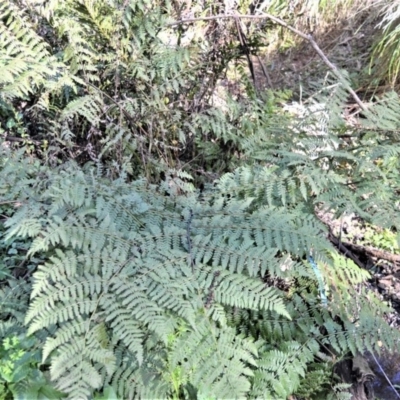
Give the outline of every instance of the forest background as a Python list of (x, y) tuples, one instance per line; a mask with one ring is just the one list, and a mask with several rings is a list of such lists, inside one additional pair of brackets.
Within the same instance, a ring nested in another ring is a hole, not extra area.
[(148, 1), (144, 0), (0, 0), (0, 256), (0, 398), (53, 399), (57, 398), (86, 399), (168, 398), (175, 399), (264, 398), (269, 399), (345, 399), (398, 398), (400, 280), (399, 276), (400, 102), (397, 94), (400, 68), (399, 0)]

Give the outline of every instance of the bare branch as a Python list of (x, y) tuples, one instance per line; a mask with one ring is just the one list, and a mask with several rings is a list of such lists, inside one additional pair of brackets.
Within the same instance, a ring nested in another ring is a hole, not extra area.
[(221, 14), (213, 16), (184, 19), (167, 24), (167, 26), (177, 26), (177, 25), (193, 23), (199, 21), (206, 21), (222, 19), (239, 19), (237, 18), (246, 19), (268, 19), (282, 26), (308, 41), (323, 61), (332, 71), (345, 87), (362, 110), (367, 110), (367, 107), (363, 103), (356, 93), (351, 87), (335, 65), (329, 61), (329, 60), (315, 41), (311, 35), (306, 34), (291, 26), (279, 18), (267, 13), (263, 13), (259, 15), (245, 15), (235, 14), (229, 15), (225, 14)]

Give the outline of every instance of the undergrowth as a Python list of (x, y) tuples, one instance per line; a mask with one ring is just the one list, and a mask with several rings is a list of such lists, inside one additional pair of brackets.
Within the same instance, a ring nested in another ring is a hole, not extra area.
[[(341, 358), (398, 347), (399, 333), (385, 322), (384, 315), (392, 310), (362, 285), (370, 275), (338, 252), (327, 239), (327, 230), (318, 218), (319, 212), (355, 213), (371, 224), (391, 232), (399, 231), (399, 99), (394, 93), (370, 104), (358, 126), (349, 126), (343, 115), (350, 82), (345, 70), (341, 81), (328, 77), (295, 117), (280, 107), (287, 99), (287, 92), (261, 91), (247, 71), (269, 25), (258, 30), (232, 18), (183, 24), (187, 10), (175, 2), (69, 0), (65, 2), (31, 2), (29, 8), (16, 1), (0, 1), (1, 62), (0, 97), (1, 130), (0, 157), (1, 262), (0, 267), (0, 377), (0, 396), (38, 398), (165, 398), (182, 399), (227, 398), (348, 397), (347, 387), (332, 379), (333, 366)], [(207, 1), (202, 9), (193, 5), (194, 16), (225, 13), (227, 4)], [(237, 88), (230, 88), (225, 76), (234, 66), (241, 83)], [(251, 12), (251, 6), (240, 2), (242, 12)], [(324, 8), (328, 4), (306, 2)]]

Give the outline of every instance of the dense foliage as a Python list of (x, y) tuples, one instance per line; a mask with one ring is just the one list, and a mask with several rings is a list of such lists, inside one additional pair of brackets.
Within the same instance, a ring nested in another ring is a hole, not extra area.
[[(294, 115), (278, 106), (289, 95), (283, 92), (261, 91), (246, 70), (270, 24), (248, 25), (238, 19), (198, 21), (192, 26), (175, 22), (187, 18), (226, 13), (224, 2), (177, 3), (136, 0), (0, 1), (0, 108), (2, 141), (0, 145), (0, 209), (2, 216), (0, 251), (0, 338), (0, 398), (15, 397), (38, 398), (189, 398), (285, 398), (292, 394), (305, 398), (316, 396), (347, 398), (332, 377), (333, 365), (341, 357), (398, 346), (399, 333), (386, 323), (383, 315), (392, 309), (361, 285), (370, 275), (340, 253), (329, 243), (320, 213), (356, 213), (371, 224), (399, 230), (399, 98), (392, 93), (365, 109), (356, 127), (342, 116), (349, 84), (345, 70), (340, 81), (328, 78), (309, 105), (300, 105)], [(242, 3), (237, 10), (258, 13), (252, 5)], [(233, 79), (238, 77), (234, 89), (226, 87)]]

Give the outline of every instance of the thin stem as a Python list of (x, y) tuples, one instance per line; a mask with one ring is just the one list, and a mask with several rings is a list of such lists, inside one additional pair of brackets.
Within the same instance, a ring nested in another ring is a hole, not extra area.
[(385, 372), (378, 361), (373, 353), (371, 351), (371, 354), (380, 370), (384, 376), (390, 386), (396, 394), (397, 398), (400, 398), (400, 396), (398, 392), (391, 382), (389, 378), (386, 374)]

